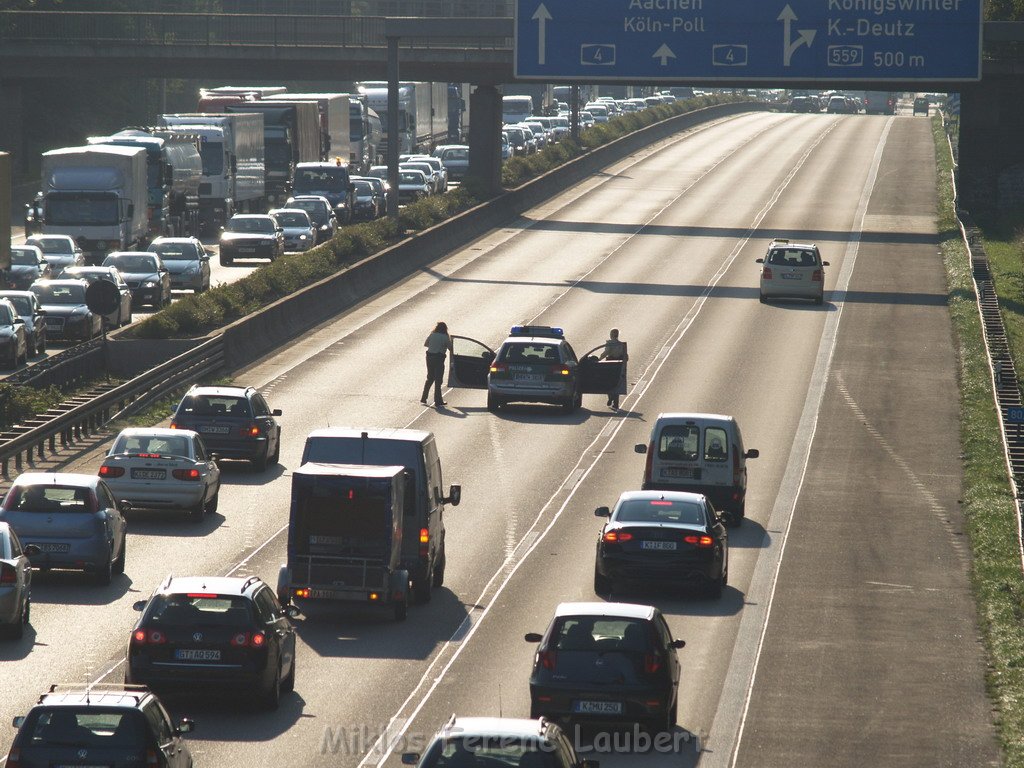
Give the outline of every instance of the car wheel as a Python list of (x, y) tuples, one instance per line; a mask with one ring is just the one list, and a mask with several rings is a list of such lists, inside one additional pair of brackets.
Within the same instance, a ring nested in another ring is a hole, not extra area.
[(425, 573), (423, 578), (416, 581), (413, 586), (413, 596), (416, 603), (423, 604), (430, 602), (432, 597), (432, 579), (430, 574)]
[(280, 457), (280, 435), (278, 435), (278, 439), (275, 448), (274, 453), (269, 457), (268, 462), (269, 465), (274, 465), (278, 464)]
[(23, 363), (27, 363), (29, 354), (27, 344), (24, 352), (21, 356), (20, 359), (20, 363), (25, 364)]
[(598, 595), (604, 597), (609, 596), (612, 592), (613, 585), (611, 579), (601, 574), (595, 566), (594, 577), (594, 592)]
[(293, 691), (295, 686), (296, 666), (295, 657), (293, 653), (292, 664), (289, 673), (282, 681), (282, 692), (289, 693)]
[(129, 307), (126, 320), (123, 320), (122, 325), (130, 325), (133, 321), (133, 315), (131, 307)]
[(46, 351), (46, 342), (47, 342), (45, 333), (37, 339), (36, 348), (36, 354), (44, 354)]
[(210, 515), (216, 513), (219, 505), (219, 490), (207, 501), (205, 509), (205, 514)]
[(24, 635), (24, 630), (25, 626), (28, 622), (29, 614), (29, 603), (27, 598), (20, 613), (20, 614), (12, 625), (7, 629), (7, 633), (10, 638), (16, 640), (22, 639)]
[(112, 572), (115, 574), (123, 574), (125, 570), (126, 558), (126, 536), (122, 541), (122, 545), (120, 553), (118, 557), (115, 561), (112, 567)]
[(575, 394), (562, 403), (561, 407), (563, 414), (570, 414), (574, 412), (576, 403), (576, 396)]
[(707, 591), (707, 595), (710, 599), (717, 600), (721, 600), (727, 581), (727, 571), (723, 570), (722, 574), (719, 578), (712, 581), (708, 584)]
[(759, 299), (760, 303), (764, 304), (767, 303), (767, 297), (762, 293), (759, 294)]
[(503, 403), (498, 396), (488, 393), (487, 398), (487, 409), (489, 412), (496, 413), (501, 409)]
[(98, 568), (95, 577), (96, 582), (101, 586), (107, 586), (111, 584), (113, 576), (113, 563), (108, 558), (103, 565)]
[(280, 667), (278, 666), (277, 672), (269, 687), (265, 690), (261, 696), (263, 707), (269, 711), (273, 711), (278, 709), (280, 702), (280, 698), (282, 681)]
[(234, 260), (230, 257), (227, 257), (222, 254), (219, 257), (219, 262), (221, 266), (231, 266)]
[(406, 620), (408, 611), (408, 596), (407, 595), (401, 600), (394, 604), (394, 617), (396, 621), (401, 622)]
[(819, 296), (814, 299), (814, 304), (820, 306), (823, 304), (823, 296)]
[(442, 552), (439, 561), (435, 566), (432, 579), (433, 587), (438, 588), (442, 587), (444, 583), (446, 561), (446, 557), (443, 551)]
[(268, 457), (266, 453), (250, 461), (254, 470), (259, 473), (265, 472), (268, 466)]
[(205, 499), (199, 501), (196, 505), (189, 509), (187, 516), (188, 521), (197, 524), (201, 522), (205, 515), (207, 507), (207, 503)]

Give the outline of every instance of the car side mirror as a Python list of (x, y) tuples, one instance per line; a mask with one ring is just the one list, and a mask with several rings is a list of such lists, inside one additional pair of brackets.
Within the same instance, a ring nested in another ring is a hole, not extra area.
[(12, 720), (12, 726), (16, 728), (20, 728), (24, 724), (25, 720), (25, 716), (15, 716)]
[(282, 410), (280, 409), (273, 409), (271, 412), (272, 415), (276, 417), (282, 416)]
[(445, 503), (451, 504), (453, 506), (458, 506), (461, 500), (461, 485), (456, 485), (452, 484), (449, 489), (449, 493), (448, 498), (444, 499)]
[(826, 261), (823, 261), (822, 264), (824, 266), (830, 266), (830, 262)]
[(23, 554), (28, 557), (32, 557), (37, 555), (41, 553), (41, 550), (39, 546), (35, 544), (28, 544), (23, 547)]
[(749, 449), (744, 453), (744, 457), (753, 459), (759, 457), (759, 449)]
[(122, 500), (119, 504), (120, 512), (129, 512), (133, 510), (132, 503), (127, 501)]
[(24, 325), (24, 319), (19, 316), (14, 319), (14, 324), (16, 325), (20, 324)]
[(600, 517), (610, 517), (610, 508), (606, 506), (602, 506), (595, 509), (594, 512), (595, 516)]
[(668, 645), (672, 648), (676, 649), (680, 649), (684, 648), (686, 644), (685, 640), (678, 639), (673, 641)]
[(286, 616), (292, 619), (298, 618), (301, 614), (300, 610), (297, 606), (293, 605), (288, 605), (284, 610)]
[(47, 313), (45, 309), (41, 308), (37, 310), (37, 313), (42, 316), (45, 316)]
[(543, 637), (540, 633), (535, 633), (531, 632), (524, 635), (524, 641), (532, 643), (538, 643), (542, 641)]
[(284, 228), (282, 227), (277, 227), (276, 230), (277, 233), (282, 233), (284, 232)]
[(642, 443), (640, 444), (635, 444), (634, 449), (635, 453), (642, 454), (646, 454), (648, 449), (647, 443)]
[(420, 757), (420, 753), (403, 753), (401, 757), (401, 762), (405, 765), (416, 765), (419, 761)]
[(182, 718), (177, 725), (175, 729), (177, 734), (189, 733), (194, 732), (195, 724), (190, 718)]
[(764, 262), (764, 258), (757, 258), (756, 260), (755, 258), (755, 263), (759, 263), (763, 264)]
[(138, 600), (140, 601), (135, 601), (132, 605), (133, 610), (140, 612), (144, 610), (147, 602), (146, 600)]

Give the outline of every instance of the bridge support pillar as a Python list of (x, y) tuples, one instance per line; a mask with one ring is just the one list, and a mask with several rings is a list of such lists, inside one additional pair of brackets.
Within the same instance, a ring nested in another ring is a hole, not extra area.
[(975, 215), (996, 212), (1024, 204), (1024, 144), (1019, 140), (1024, 125), (1024, 81), (1019, 77), (997, 77), (964, 86), (961, 92), (959, 162), (960, 206)]
[(11, 171), (14, 177), (20, 177), (26, 172), (26, 158), (23, 123), (24, 122), (23, 93), (22, 84), (9, 81), (0, 81), (0, 141), (0, 151), (8, 152), (11, 156)]
[(470, 149), (467, 179), (487, 193), (496, 194), (502, 190), (501, 175), (501, 150), (502, 96), (497, 87), (492, 85), (478, 85), (470, 95)]

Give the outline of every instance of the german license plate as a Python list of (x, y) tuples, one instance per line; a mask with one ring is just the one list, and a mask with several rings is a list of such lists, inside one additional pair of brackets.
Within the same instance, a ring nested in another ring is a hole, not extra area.
[(782, 279), (797, 280), (802, 279), (802, 275), (793, 273), (794, 274), (787, 274), (786, 273), (782, 274)]
[(619, 715), (623, 713), (623, 705), (621, 702), (580, 700), (574, 702), (573, 711), (580, 714)]
[(323, 589), (310, 589), (310, 598), (329, 599), (341, 599), (345, 596), (341, 593), (333, 590)]
[(241, 253), (255, 253), (255, 247), (239, 247), (238, 250)]
[(200, 432), (208, 434), (226, 434), (230, 431), (228, 426), (207, 425), (202, 425), (199, 429)]
[(641, 544), (641, 550), (677, 550), (677, 542), (671, 541), (643, 541)]
[(692, 470), (688, 468), (670, 467), (661, 469), (660, 473), (662, 477), (681, 478), (688, 478), (692, 477)]
[(513, 375), (513, 381), (524, 382), (539, 382), (543, 380), (543, 376), (539, 374), (523, 373), (517, 373)]
[(131, 469), (131, 477), (134, 479), (161, 480), (166, 478), (166, 470), (160, 469)]
[(42, 552), (59, 553), (66, 553), (70, 551), (70, 543), (42, 543), (44, 544), (37, 544)]
[(196, 661), (219, 661), (221, 658), (221, 650), (191, 649), (177, 649), (175, 652), (175, 658), (179, 660)]

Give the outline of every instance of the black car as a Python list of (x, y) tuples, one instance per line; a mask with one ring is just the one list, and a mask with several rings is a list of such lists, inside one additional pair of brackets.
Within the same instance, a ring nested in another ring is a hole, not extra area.
[(15, 291), (0, 291), (0, 298), (9, 299), (24, 322), (27, 346), (30, 355), (38, 355), (45, 352), (47, 339), (46, 332), (45, 313), (35, 293), (31, 291)]
[(309, 216), (317, 232), (317, 244), (331, 239), (338, 230), (338, 222), (330, 202), (325, 197), (312, 195), (289, 197), (284, 207), (304, 210)]
[(192, 755), (182, 735), (193, 731), (194, 723), (185, 717), (174, 723), (156, 696), (143, 686), (100, 684), (83, 685), (52, 685), (26, 716), (15, 718), (14, 724), (18, 729), (5, 764), (22, 768), (50, 768), (54, 766), (156, 766), (160, 768), (192, 768)]
[(29, 245), (19, 246), (11, 245), (11, 265), (6, 273), (7, 283), (12, 290), (27, 290), (36, 279), (47, 279), (53, 276), (49, 262), (44, 257), (42, 251), (38, 247)]
[(140, 683), (157, 690), (235, 692), (247, 699), (252, 695), (266, 708), (277, 709), (281, 694), (294, 690), (296, 637), (288, 614), (278, 601), (272, 589), (257, 577), (177, 577), (169, 576), (147, 601), (138, 601), (133, 607), (143, 613), (131, 633), (126, 660), (125, 682)]
[(113, 267), (118, 270), (130, 289), (133, 303), (137, 305), (150, 305), (155, 308), (160, 308), (171, 304), (171, 280), (170, 275), (160, 256), (155, 252), (120, 251), (107, 254), (101, 265), (105, 267)]
[(46, 337), (51, 340), (84, 341), (98, 336), (102, 331), (103, 317), (92, 312), (86, 304), (85, 293), (89, 285), (85, 280), (69, 279), (67, 280), (41, 280), (34, 283), (31, 288), (45, 313)]
[(22, 363), (27, 361), (28, 353), (24, 321), (11, 302), (5, 299), (0, 298), (0, 360), (6, 368), (12, 369), (16, 368)]
[(263, 472), (269, 465), (276, 464), (279, 460), (281, 428), (274, 418), (281, 415), (281, 409), (271, 410), (263, 397), (255, 388), (231, 386), (197, 386), (192, 387), (184, 396), (172, 417), (171, 428), (190, 429), (201, 434), (209, 452), (218, 454), (221, 458), (249, 460), (257, 471)]
[(528, 642), (539, 643), (530, 680), (531, 717), (622, 723), (640, 723), (655, 732), (671, 731), (677, 720), (679, 668), (676, 650), (685, 646), (685, 641), (674, 640), (660, 610), (652, 606), (621, 603), (580, 602), (560, 604), (545, 634), (529, 633), (524, 636)]
[(273, 261), (285, 253), (285, 244), (283, 230), (271, 216), (263, 214), (236, 214), (230, 220), (221, 235), (219, 243), (219, 260), (221, 265), (231, 265), (235, 258), (265, 258)]
[(594, 591), (601, 596), (610, 594), (616, 584), (628, 581), (643, 581), (661, 584), (695, 583), (706, 587), (711, 597), (720, 598), (728, 579), (728, 538), (725, 526), (706, 497), (699, 493), (655, 491), (631, 491), (622, 494), (614, 508), (600, 507), (594, 511), (597, 516), (609, 518), (598, 537), (594, 578)]
[(359, 179), (352, 181), (354, 193), (354, 204), (353, 213), (355, 219), (372, 220), (380, 217), (385, 211), (385, 200), (377, 192), (370, 182)]

